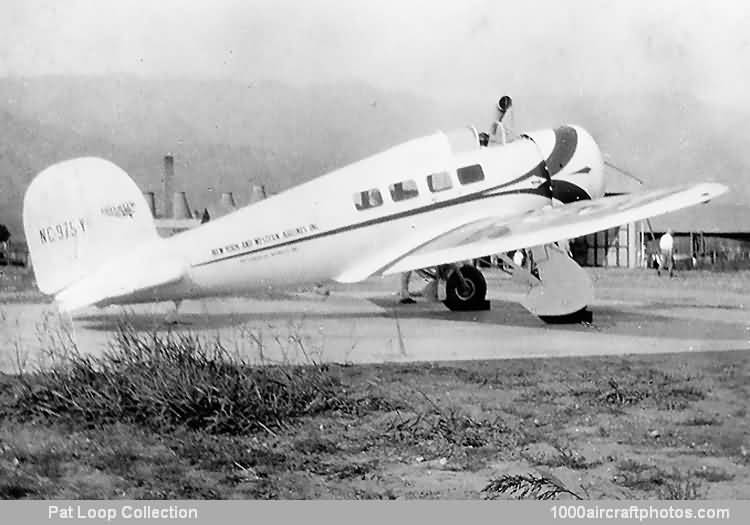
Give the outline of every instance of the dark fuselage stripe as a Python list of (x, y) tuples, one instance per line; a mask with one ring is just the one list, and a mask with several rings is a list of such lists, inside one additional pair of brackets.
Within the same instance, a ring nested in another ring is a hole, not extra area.
[[(590, 196), (583, 188), (567, 180), (559, 179), (555, 179), (554, 176), (562, 171), (569, 163), (575, 154), (578, 144), (578, 134), (574, 127), (567, 126), (562, 126), (554, 129), (555, 139), (555, 144), (546, 162), (551, 176), (552, 176), (551, 189), (553, 198), (565, 204), (581, 200), (589, 200)], [(591, 167), (584, 167), (570, 174), (571, 175), (590, 173)]]
[(573, 183), (565, 180), (557, 179), (552, 181), (552, 190), (553, 198), (558, 200), (565, 204), (582, 200), (589, 200), (591, 197), (584, 189)]
[(536, 188), (527, 188), (497, 192), (497, 190), (504, 188), (535, 176), (546, 178), (543, 172), (543, 166), (541, 162), (522, 176), (506, 183), (460, 197), (389, 215), (378, 217), (365, 221), (325, 231), (305, 237), (291, 240), (277, 244), (233, 254), (195, 264), (192, 267), (199, 267), (231, 259), (259, 253), (325, 237), (358, 229), (369, 226), (430, 212), (450, 206), (499, 196), (515, 194), (535, 194), (551, 199), (551, 190), (549, 184), (546, 180)]
[(550, 176), (553, 176), (561, 171), (571, 160), (577, 148), (578, 139), (578, 135), (574, 127), (566, 126), (562, 126), (554, 129), (555, 139), (555, 144), (552, 151), (546, 161), (549, 170)]

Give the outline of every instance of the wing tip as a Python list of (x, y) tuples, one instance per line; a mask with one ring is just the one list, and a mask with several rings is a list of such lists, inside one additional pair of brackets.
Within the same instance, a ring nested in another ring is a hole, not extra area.
[(700, 197), (703, 203), (706, 203), (715, 198), (728, 192), (730, 188), (726, 185), (721, 183), (715, 182), (706, 182), (698, 185), (697, 189), (701, 192)]

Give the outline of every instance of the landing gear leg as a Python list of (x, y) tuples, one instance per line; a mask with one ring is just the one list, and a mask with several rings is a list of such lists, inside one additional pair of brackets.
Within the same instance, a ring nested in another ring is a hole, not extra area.
[(471, 265), (466, 265), (459, 267), (457, 266), (447, 279), (446, 286), (446, 298), (444, 303), (451, 311), (465, 311), (488, 310), (490, 306), (489, 302), (486, 298), (487, 287), (485, 278), (477, 268)]

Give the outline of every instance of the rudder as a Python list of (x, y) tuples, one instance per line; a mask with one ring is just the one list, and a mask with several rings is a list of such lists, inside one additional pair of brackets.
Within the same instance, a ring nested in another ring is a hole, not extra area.
[(50, 166), (35, 177), (26, 191), (23, 207), (23, 219), (25, 234), (38, 287), (44, 294), (55, 294), (94, 270), (106, 261), (134, 248), (138, 244), (158, 237), (150, 209), (138, 186), (123, 170), (111, 162), (98, 158), (77, 158)]

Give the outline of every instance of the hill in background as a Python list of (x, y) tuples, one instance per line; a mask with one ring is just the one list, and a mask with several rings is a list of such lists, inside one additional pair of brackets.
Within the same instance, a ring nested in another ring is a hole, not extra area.
[[(444, 104), (417, 94), (390, 92), (357, 83), (307, 87), (295, 87), (269, 81), (244, 84), (219, 79), (115, 77), (38, 77), (22, 79), (0, 79), (0, 222), (8, 225), (16, 239), (22, 237), (21, 212), (23, 192), (34, 175), (52, 163), (77, 156), (102, 156), (126, 169), (143, 191), (160, 191), (163, 155), (168, 152), (175, 156), (176, 190), (188, 191), (191, 207), (201, 208), (215, 201), (221, 191), (234, 191), (240, 205), (246, 201), (250, 182), (266, 185), (271, 191), (279, 191), (413, 137), (470, 123), (485, 129), (491, 121), (493, 100), (477, 100), (468, 87), (464, 103)], [(750, 117), (719, 106), (712, 106), (683, 93), (563, 97), (544, 95), (514, 94), (516, 128), (534, 129), (571, 121), (590, 129), (612, 161), (646, 179), (651, 186), (707, 179), (732, 183), (734, 192), (727, 202), (746, 202), (750, 191), (744, 184), (750, 163), (744, 156), (743, 130), (749, 129)]]

